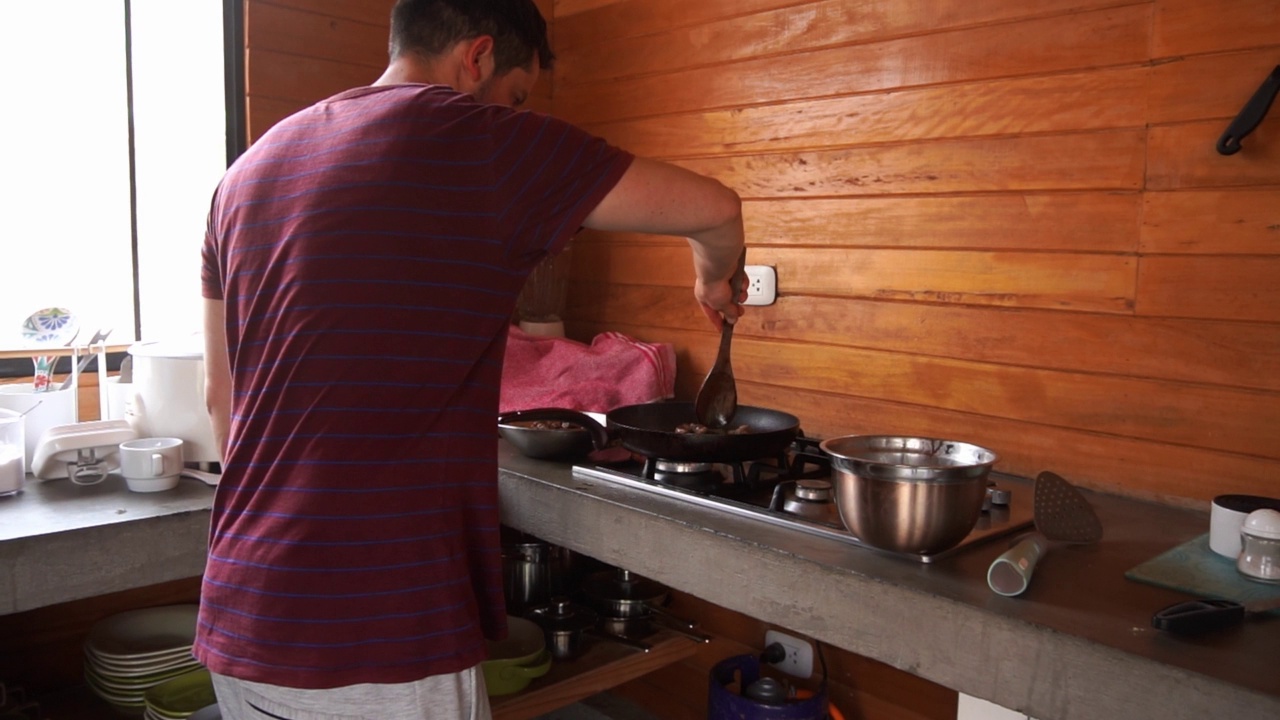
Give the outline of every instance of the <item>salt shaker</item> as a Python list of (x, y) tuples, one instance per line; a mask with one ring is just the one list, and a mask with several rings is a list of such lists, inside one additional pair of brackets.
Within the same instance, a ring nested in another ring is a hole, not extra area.
[(1246, 517), (1241, 529), (1241, 540), (1242, 548), (1237, 560), (1237, 568), (1240, 573), (1251, 579), (1267, 582), (1280, 583), (1280, 512), (1272, 509), (1260, 509), (1252, 512)]

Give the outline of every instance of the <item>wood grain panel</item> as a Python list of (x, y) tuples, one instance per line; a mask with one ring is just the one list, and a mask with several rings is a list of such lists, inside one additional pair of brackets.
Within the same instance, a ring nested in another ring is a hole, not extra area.
[(782, 272), (778, 281), (794, 294), (923, 301), (984, 306), (1051, 308), (1123, 313), (1132, 311), (1135, 288), (1135, 260), (1120, 256), (1071, 254), (1004, 253), (903, 250), (836, 250), (814, 249), (794, 251), (763, 248), (754, 256), (763, 264), (775, 265)]
[(753, 153), (832, 146), (907, 141), (925, 139), (1037, 133), (1144, 126), (1147, 68), (1125, 68), (1114, 70), (981, 82), (677, 115), (597, 125), (586, 128), (642, 156), (682, 157), (734, 153)]
[(937, 0), (930, 2), (849, 3), (845, 0), (822, 0), (797, 8), (785, 8), (709, 22), (657, 33), (622, 37), (597, 36), (597, 43), (577, 48), (566, 45), (561, 79), (567, 84), (593, 83), (633, 76), (669, 72), (685, 67), (712, 66), (743, 59), (759, 58), (898, 37), (934, 33), (957, 28), (991, 25), (1064, 11), (1075, 13), (1110, 3), (1105, 0), (1060, 0), (1030, 4), (1020, 0)]
[[(819, 295), (832, 297), (904, 300), (987, 306), (1058, 308), (1124, 313), (1131, 311), (1135, 289), (1135, 260), (1126, 256), (1047, 253), (1006, 253), (886, 249), (845, 249), (752, 247), (748, 253), (748, 263), (776, 266), (783, 295)], [(687, 248), (632, 245), (607, 247), (585, 243), (574, 250), (576, 267), (590, 267), (596, 282), (619, 284), (655, 284), (692, 288), (693, 272)], [(638, 269), (656, 266), (666, 268), (660, 279)]]
[(1241, 142), (1242, 149), (1234, 155), (1222, 156), (1216, 150), (1216, 142), (1228, 125), (1228, 121), (1208, 121), (1150, 128), (1148, 145), (1147, 189), (1162, 190), (1186, 188), (1261, 185), (1280, 185), (1280, 130), (1275, 122), (1265, 122)]
[(861, 246), (974, 249), (1070, 250), (1084, 252), (1128, 252), (1135, 249), (1138, 224), (1138, 194), (1090, 193), (1054, 194), (1008, 193), (957, 197), (868, 197), (825, 199), (788, 199), (744, 202), (744, 216), (749, 244)]
[[(845, 348), (735, 338), (733, 350), (734, 369), (737, 379), (821, 392), (829, 388), (845, 388), (857, 396), (1093, 432), (1280, 460), (1280, 443), (1276, 443), (1275, 428), (1280, 426), (1280, 394), (1012, 367)], [(1187, 422), (1193, 418), (1203, 426), (1197, 428)]]
[(1280, 61), (1280, 48), (1273, 47), (1262, 50), (1203, 56), (1181, 57), (1156, 64), (1151, 70), (1149, 108), (1149, 119), (1152, 124), (1192, 121), (1214, 118), (1229, 120), (1237, 115), (1262, 82)]
[[(1139, 270), (1137, 312), (1142, 315), (1241, 320), (1280, 323), (1280, 257), (1199, 257), (1154, 256), (1142, 258)], [(1254, 332), (1280, 334), (1280, 325), (1255, 328)]]
[(1280, 255), (1280, 188), (1262, 188), (1201, 191), (1151, 192), (1144, 195), (1141, 248), (1144, 253), (1233, 254)]
[(338, 17), (334, 17), (261, 2), (248, 4), (245, 26), (249, 45), (252, 49), (333, 61), (341, 64), (362, 65), (377, 69), (379, 73), (387, 62), (387, 25), (385, 20), (373, 25)]
[[(757, 58), (735, 63), (579, 86), (568, 85), (559, 75), (556, 89), (559, 112), (576, 122), (588, 123), (825, 96), (999, 77), (1020, 76), (1139, 63), (1144, 61), (1150, 26), (1150, 7), (1141, 5), (1054, 18), (978, 28), (775, 57)], [(656, 46), (648, 52), (662, 52)]]
[[(1012, 193), (957, 196), (911, 196), (752, 200), (742, 203), (749, 246), (773, 245), (863, 247), (899, 247), (998, 250), (1062, 250), (1084, 252), (1136, 252), (1140, 195), (1136, 193)], [(671, 243), (671, 239), (661, 236), (583, 231), (578, 242)]]
[[(737, 326), (735, 336), (827, 344), (1016, 366), (1157, 379), (1247, 389), (1280, 391), (1280, 329), (1243, 323), (1145, 318), (1032, 310), (1016, 310), (786, 295), (769, 307), (749, 307)], [(712, 330), (686, 290), (661, 287), (575, 283), (570, 289), (568, 313), (572, 319), (603, 325), (615, 318), (644, 318), (649, 327), (706, 333)], [(714, 342), (714, 337), (700, 341), (704, 345)]]
[(250, 5), (271, 5), (329, 17), (349, 20), (372, 25), (379, 25), (385, 29), (389, 28), (389, 20), (390, 12), (395, 0), (250, 0)]
[(262, 135), (279, 121), (310, 104), (295, 100), (283, 100), (267, 97), (249, 96), (246, 100), (246, 111), (249, 141), (256, 142)]
[(368, 85), (381, 74), (381, 69), (373, 69), (364, 65), (354, 65), (262, 50), (252, 52), (247, 61), (248, 90), (251, 97), (264, 97), (297, 102), (299, 109), (348, 89)]
[(1057, 190), (1136, 190), (1142, 182), (1143, 150), (1142, 131), (1125, 130), (1067, 135), (937, 141), (926, 143), (850, 148), (837, 150), (686, 159), (677, 163), (695, 172), (714, 177), (750, 199), (791, 197)]
[(1276, 44), (1280, 36), (1280, 0), (1234, 0), (1228, 4), (1203, 0), (1155, 0), (1154, 29), (1152, 47), (1153, 57), (1158, 58), (1231, 49), (1251, 48)]
[(1204, 509), (1216, 494), (1238, 493), (1271, 496), (1275, 494), (1275, 461), (1184, 446), (1025, 423), (892, 402), (867, 400), (746, 382), (738, 389), (748, 403), (796, 413), (807, 433), (817, 437), (870, 433), (903, 434), (961, 438), (991, 448), (1001, 456), (996, 469), (1029, 478), (1050, 467), (1077, 484), (1098, 490), (1155, 499)]

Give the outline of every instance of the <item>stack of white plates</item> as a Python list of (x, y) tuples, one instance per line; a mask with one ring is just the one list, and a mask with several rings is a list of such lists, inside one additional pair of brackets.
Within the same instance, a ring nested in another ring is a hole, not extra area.
[(140, 716), (147, 712), (146, 692), (151, 688), (201, 668), (190, 652), (195, 638), (197, 607), (194, 603), (150, 608), (126, 612), (106, 618), (92, 627), (85, 644), (85, 671), (86, 681), (91, 690), (124, 714)]

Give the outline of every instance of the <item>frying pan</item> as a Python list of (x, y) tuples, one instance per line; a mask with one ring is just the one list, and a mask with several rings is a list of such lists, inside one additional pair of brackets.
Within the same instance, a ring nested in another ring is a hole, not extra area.
[(603, 449), (615, 439), (628, 450), (649, 458), (678, 462), (738, 462), (776, 456), (789, 446), (799, 432), (799, 420), (791, 414), (763, 408), (739, 405), (729, 424), (730, 428), (747, 425), (751, 431), (744, 434), (729, 434), (719, 431), (697, 434), (675, 432), (679, 425), (698, 422), (693, 402), (660, 402), (619, 407), (606, 414), (606, 424), (602, 425), (585, 413), (559, 408), (541, 408), (510, 412), (499, 416), (499, 423), (539, 420), (556, 420), (576, 423), (589, 430), (596, 449)]

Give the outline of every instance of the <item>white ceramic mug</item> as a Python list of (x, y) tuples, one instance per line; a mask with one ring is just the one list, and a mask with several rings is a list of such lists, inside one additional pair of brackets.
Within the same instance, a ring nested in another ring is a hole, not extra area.
[(1246, 517), (1255, 510), (1268, 508), (1280, 511), (1280, 498), (1237, 494), (1215, 496), (1211, 504), (1209, 546), (1216, 554), (1235, 560), (1242, 550), (1241, 530)]
[(122, 442), (119, 447), (120, 472), (125, 478), (129, 490), (136, 492), (156, 492), (171, 489), (177, 485), (184, 466), (183, 440), (179, 438), (144, 438)]

